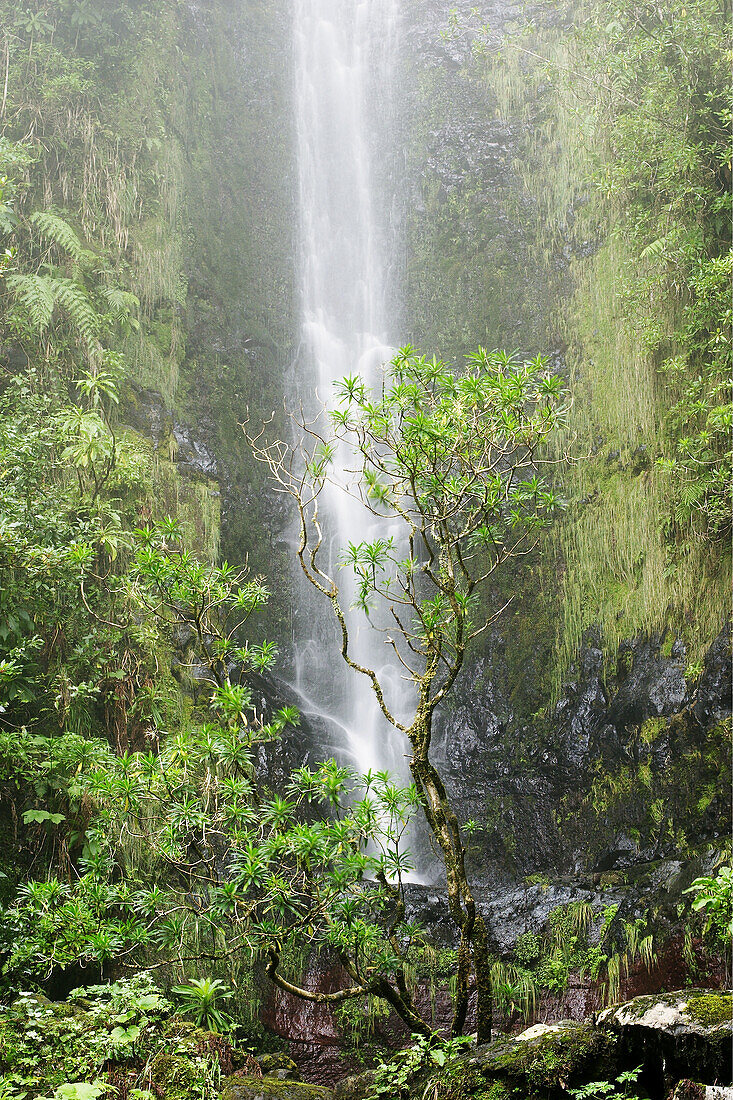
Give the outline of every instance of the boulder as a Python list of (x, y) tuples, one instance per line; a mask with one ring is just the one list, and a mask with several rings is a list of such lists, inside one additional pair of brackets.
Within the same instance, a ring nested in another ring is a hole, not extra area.
[(512, 1090), (535, 1090), (545, 1096), (563, 1095), (567, 1087), (610, 1076), (615, 1064), (614, 1037), (595, 1028), (592, 1024), (564, 1021), (551, 1025), (535, 1025), (519, 1036), (476, 1048), (471, 1054), (456, 1060), (452, 1074), (467, 1096), (480, 1095), (495, 1083), (504, 1085), (510, 1095)]
[(255, 1059), (264, 1077), (285, 1081), (297, 1082), (301, 1081), (301, 1076), (297, 1066), (291, 1058), (281, 1053), (259, 1055)]
[(639, 997), (627, 1003), (607, 1009), (598, 1018), (598, 1028), (619, 1037), (627, 1058), (644, 1065), (646, 1072), (659, 1073), (659, 1078), (674, 1082), (684, 1078), (719, 1085), (732, 1085), (730, 1053), (732, 1033), (733, 999), (730, 992), (710, 990), (684, 990), (673, 993)]
[(238, 1073), (223, 1081), (221, 1096), (223, 1100), (333, 1100), (333, 1095), (330, 1090), (302, 1082), (285, 1080), (268, 1076), (258, 1078)]
[[(410, 1100), (421, 1100), (425, 1096), (448, 1100), (468, 1100), (475, 1097), (489, 1097), (493, 1100), (508, 1100), (516, 1096), (531, 1098), (542, 1096), (544, 1100), (557, 1100), (567, 1096), (566, 1087), (609, 1076), (615, 1069), (613, 1037), (594, 1028), (592, 1023), (579, 1024), (572, 1020), (551, 1025), (535, 1024), (517, 1037), (499, 1040), (476, 1048), (450, 1062), (447, 1068), (431, 1075), (430, 1071), (419, 1073), (410, 1085)], [(334, 1100), (364, 1100), (369, 1094), (374, 1074), (369, 1073), (345, 1079), (335, 1090)]]
[(365, 1073), (350, 1076), (342, 1080), (336, 1087), (334, 1093), (334, 1100), (364, 1100), (369, 1092), (374, 1080), (374, 1073), (370, 1071)]

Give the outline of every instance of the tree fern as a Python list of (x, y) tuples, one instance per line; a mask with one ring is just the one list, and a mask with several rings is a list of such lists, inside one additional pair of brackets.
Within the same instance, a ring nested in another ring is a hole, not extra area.
[(38, 333), (43, 333), (47, 329), (52, 317), (56, 301), (56, 281), (49, 276), (33, 275), (12, 275), (7, 278), (6, 284), (12, 297), (25, 313), (25, 318)]
[(84, 259), (90, 255), (83, 245), (75, 230), (60, 216), (48, 210), (34, 212), (30, 217), (30, 221), (39, 231), (41, 235), (76, 260)]

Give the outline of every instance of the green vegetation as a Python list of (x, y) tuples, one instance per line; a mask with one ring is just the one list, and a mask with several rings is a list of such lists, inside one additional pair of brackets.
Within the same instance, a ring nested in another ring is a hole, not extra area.
[(418, 1036), (413, 1036), (413, 1044), (396, 1053), (390, 1060), (382, 1062), (377, 1068), (368, 1095), (368, 1100), (405, 1100), (411, 1095), (411, 1086), (436, 1067), (442, 1068), (460, 1052), (461, 1048), (472, 1041), (466, 1037), (460, 1037), (444, 1042), (433, 1040)]
[[(521, 348), (558, 347), (567, 366), (574, 400), (563, 445), (582, 458), (570, 471), (565, 491), (570, 501), (565, 522), (554, 527), (537, 562), (526, 615), (514, 600), (515, 648), (527, 648), (515, 671), (517, 695), (529, 714), (538, 708), (532, 690), (540, 677), (557, 694), (587, 630), (596, 628), (611, 667), (620, 643), (639, 635), (670, 632), (684, 639), (693, 665), (724, 624), (730, 586), (730, 556), (725, 533), (729, 515), (730, 311), (726, 290), (730, 273), (729, 12), (718, 0), (695, 0), (680, 18), (678, 5), (574, 1), (547, 5), (531, 20), (519, 15), (484, 28), (479, 11), (450, 17), (443, 36), (464, 56), (460, 72), (412, 61), (427, 87), (419, 93), (415, 148), (425, 200), (410, 218), (416, 271), (408, 289), (416, 342), (425, 338), (452, 358), (491, 333), (508, 333)], [(461, 298), (462, 333), (455, 335), (450, 311), (454, 295)], [(539, 647), (535, 677), (526, 677), (527, 662)], [(513, 570), (506, 596), (523, 590)], [(560, 575), (563, 618), (555, 613)], [(483, 134), (494, 144), (480, 156)]]
[(222, 981), (215, 979), (205, 978), (203, 979), (192, 979), (185, 985), (173, 987), (171, 992), (180, 998), (182, 1015), (192, 1015), (197, 1026), (214, 1033), (230, 1031), (234, 1021), (221, 1009), (222, 1002), (231, 997), (231, 992), (227, 990)]
[[(118, 1084), (124, 1083), (134, 1100), (142, 1100), (154, 1093), (169, 1100), (192, 1094), (211, 1100), (218, 1095), (222, 1071), (230, 1071), (236, 1058), (233, 1045), (173, 1017), (173, 1007), (146, 973), (128, 980), (77, 990), (67, 1002), (54, 1003), (33, 994), (21, 994), (10, 1008), (0, 1011), (0, 1071), (5, 1097), (54, 1096), (59, 1100), (92, 1100), (108, 1092), (107, 1067), (115, 1065)], [(237, 1060), (246, 1065), (247, 1054), (243, 1049)]]
[(625, 1071), (618, 1075), (613, 1082), (605, 1081), (595, 1081), (581, 1087), (570, 1089), (569, 1093), (573, 1100), (624, 1100), (639, 1100), (635, 1087), (643, 1067), (640, 1066), (633, 1070)]
[[(412, 751), (410, 766), (416, 797), (443, 861), (451, 918), (461, 931), (452, 1036), (462, 1035), (467, 1013), (471, 970), (478, 990), (477, 1022), (479, 1042), (491, 1039), (492, 1003), (486, 927), (471, 892), (459, 822), (431, 753), (434, 714), (452, 691), (471, 642), (483, 634), (500, 613), (484, 614), (477, 601), (493, 574), (507, 562), (529, 553), (563, 501), (538, 474), (548, 443), (564, 417), (562, 381), (541, 356), (529, 361), (479, 348), (461, 375), (434, 357), (430, 360), (406, 347), (383, 370), (383, 379), (372, 388), (357, 374), (336, 382), (337, 407), (323, 412), (331, 427), (323, 432), (296, 417), (299, 440), (293, 447), (283, 441), (263, 439), (265, 429), (248, 436), (256, 457), (268, 467), (277, 488), (293, 500), (299, 520), (298, 559), (308, 582), (330, 603), (341, 637), (341, 656), (351, 670), (367, 678), (386, 721), (405, 736)], [(358, 663), (349, 653), (350, 632), (343, 606), (343, 588), (317, 557), (324, 541), (316, 503), (329, 479), (334, 453), (345, 445), (355, 454), (356, 468), (338, 488), (360, 500), (373, 515), (399, 524), (400, 535), (341, 547), (341, 565), (354, 571), (357, 606), (370, 626), (383, 632), (412, 687), (411, 717), (401, 722), (392, 712), (378, 671)], [(380, 608), (389, 610), (386, 627), (378, 621)]]
[(723, 866), (715, 876), (710, 875), (697, 878), (686, 892), (693, 895), (692, 908), (703, 920), (702, 934), (718, 949), (724, 954), (730, 971), (731, 951), (731, 937), (733, 933), (733, 869), (729, 866)]
[[(554, 910), (544, 931), (521, 935), (509, 957), (493, 959), (464, 858), (484, 822), (460, 823), (431, 754), (433, 712), (448, 699), (470, 644), (512, 594), (510, 695), (531, 710), (533, 747), (545, 752), (551, 684), (558, 688), (586, 628), (601, 627), (608, 683), (634, 676), (631, 636), (656, 633), (664, 660), (677, 660), (691, 693), (706, 673), (702, 653), (719, 629), (729, 570), (730, 365), (727, 6), (704, 0), (679, 5), (578, 0), (569, 32), (545, 48), (533, 28), (499, 43), (471, 14), (467, 28), (451, 15), (445, 45), (470, 35), (462, 74), (486, 118), (509, 107), (529, 122), (511, 192), (499, 201), (485, 174), (515, 171), (505, 150), (486, 152), (483, 131), (442, 159), (436, 142), (409, 230), (409, 325), (421, 345), (441, 347), (446, 361), (400, 352), (374, 393), (357, 377), (344, 378), (328, 436), (306, 457), (305, 476), (317, 496), (338, 441), (355, 442), (362, 461), (353, 486), (376, 515), (403, 520), (409, 547), (355, 537), (341, 564), (354, 573), (367, 619), (385, 599), (395, 613), (388, 641), (419, 692), (414, 723), (393, 721), (376, 672), (354, 664), (336, 583), (319, 571), (305, 504), (301, 560), (336, 612), (348, 664), (370, 679), (384, 711), (411, 742), (414, 786), (322, 762), (299, 769), (276, 790), (258, 770), (270, 744), (299, 721), (295, 708), (274, 703), (263, 678), (278, 653), (268, 627), (282, 627), (287, 609), (287, 565), (257, 466), (237, 423), (249, 404), (252, 424), (277, 405), (293, 339), (290, 199), (282, 29), (285, 4), (194, 5), (171, 0), (0, 0), (0, 1001), (0, 1095), (5, 1100), (212, 1099), (251, 1079), (265, 1096), (281, 1086), (262, 1078), (252, 1053), (273, 1043), (258, 1020), (263, 981), (329, 1010), (356, 1047), (395, 1011), (419, 1037), (375, 1074), (373, 1096), (505, 1100), (511, 1095), (621, 1096), (634, 1082), (605, 1064), (612, 1041), (587, 1027), (499, 1048), (481, 1070), (433, 1034), (439, 993), (453, 998), (455, 1035), (464, 1029), (471, 979), (479, 988), (479, 1038), (489, 1037), (493, 1011), (507, 1027), (531, 1016), (541, 995), (562, 996), (576, 973), (615, 999), (631, 963), (655, 961), (656, 920), (580, 903)], [(613, 771), (600, 759), (589, 791), (567, 791), (562, 835), (581, 835), (589, 857), (610, 829), (653, 851), (684, 853), (728, 824), (719, 780), (728, 758), (729, 722), (702, 732), (688, 698), (679, 714), (640, 722), (627, 759)], [(459, 948), (437, 951), (406, 909), (409, 824), (423, 810), (443, 858)], [(698, 937), (711, 954), (729, 951), (732, 875), (718, 866), (693, 883), (684, 952), (694, 964)], [(417, 161), (438, 132), (453, 78), (434, 71), (415, 82), (428, 104), (408, 155)], [(689, 997), (689, 1016), (714, 1027), (730, 1018), (730, 997), (706, 991)], [(557, 336), (565, 347), (573, 407), (566, 408), (561, 366), (533, 354)], [(535, 467), (567, 450), (578, 460), (568, 476), (542, 481)], [(338, 989), (311, 982), (311, 956), (340, 965)], [(528, 749), (510, 730), (499, 749), (507, 765), (528, 766)], [(446, 365), (477, 345), (524, 346), (517, 356), (479, 349), (463, 372)], [(217, 461), (188, 462), (187, 427)], [(527, 230), (515, 243), (503, 231), (509, 213)], [(620, 886), (625, 872), (610, 871), (600, 884)], [(315, 1096), (319, 1090), (294, 1082), (292, 1095)], [(495, 809), (508, 854), (515, 842)], [(534, 576), (510, 563), (526, 554)], [(531, 319), (518, 336), (517, 309)]]
[(622, 982), (632, 964), (639, 961), (650, 970), (655, 960), (657, 947), (648, 917), (625, 919), (619, 915), (619, 906), (594, 907), (589, 902), (579, 901), (558, 907), (550, 912), (543, 934), (528, 932), (516, 939), (510, 959), (496, 961), (492, 969), (496, 1001), (509, 1024), (515, 1017), (531, 1018), (540, 995), (561, 996), (567, 991), (572, 974), (599, 985), (604, 1001), (618, 1001)]

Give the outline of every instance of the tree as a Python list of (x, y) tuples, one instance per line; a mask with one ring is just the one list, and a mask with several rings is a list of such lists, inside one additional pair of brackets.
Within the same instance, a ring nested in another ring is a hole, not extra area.
[[(453, 1035), (461, 1034), (465, 1022), (472, 968), (478, 993), (479, 1041), (490, 1038), (492, 1014), (487, 929), (470, 887), (459, 820), (431, 756), (434, 715), (454, 685), (469, 646), (502, 612), (481, 612), (478, 597), (495, 571), (512, 559), (530, 553), (561, 500), (537, 475), (538, 464), (548, 458), (544, 446), (563, 418), (563, 382), (542, 357), (527, 361), (481, 348), (468, 358), (468, 370), (460, 375), (438, 359), (419, 356), (409, 346), (398, 353), (373, 389), (358, 375), (346, 377), (336, 385), (337, 406), (310, 423), (303, 415), (295, 418), (299, 442), (268, 441), (265, 430), (245, 432), (256, 457), (268, 466), (276, 489), (293, 500), (301, 526), (297, 556), (307, 580), (330, 603), (340, 630), (342, 658), (352, 670), (368, 678), (386, 720), (406, 736), (412, 751), (410, 769), (425, 817), (443, 859), (451, 915), (461, 934)], [(343, 549), (340, 565), (351, 568), (357, 583), (357, 606), (383, 637), (415, 691), (415, 705), (410, 721), (398, 721), (387, 699), (378, 673), (352, 656), (342, 583), (323, 559), (324, 530), (318, 502), (328, 482), (359, 499), (370, 514), (399, 522), (403, 537), (351, 543)], [(353, 472), (335, 473), (334, 457), (340, 447), (353, 457)]]
[[(208, 957), (221, 960), (259, 954), (267, 959), (266, 975), (282, 990), (312, 1002), (337, 1004), (349, 998), (376, 996), (387, 1001), (415, 1033), (432, 1033), (413, 1007), (407, 974), (407, 957), (420, 932), (406, 917), (402, 880), (412, 866), (404, 837), (417, 808), (417, 790), (396, 784), (387, 773), (361, 776), (330, 761), (295, 772), (283, 797), (261, 788), (253, 765), (256, 745), (275, 739), (299, 718), (294, 707), (280, 708), (268, 722), (255, 708), (245, 674), (268, 668), (276, 654), (272, 644), (249, 645), (240, 635), (251, 615), (265, 604), (269, 593), (258, 579), (248, 580), (245, 571), (202, 564), (183, 547), (179, 525), (169, 520), (137, 530), (138, 547), (130, 575), (138, 603), (154, 616), (191, 632), (194, 654), (211, 676), (210, 722), (170, 738), (159, 753), (108, 759), (89, 776), (89, 791), (99, 803), (110, 853), (125, 869), (126, 880), (139, 886), (138, 916), (148, 920), (155, 944), (166, 956), (184, 961), (202, 958), (201, 942), (209, 933)], [(283, 958), (303, 950), (303, 944), (335, 954), (351, 983), (334, 994), (310, 991), (282, 972)], [(130, 852), (129, 835), (146, 838), (142, 864)], [(165, 884), (150, 890), (149, 883), (162, 878)]]
[[(228, 567), (203, 564), (183, 547), (178, 524), (168, 520), (138, 529), (136, 555), (126, 577), (133, 604), (193, 637), (193, 657), (206, 672), (211, 693), (206, 723), (192, 723), (148, 752), (115, 754), (99, 745), (76, 782), (93, 811), (75, 887), (30, 883), (6, 916), (7, 975), (12, 981), (45, 978), (72, 958), (88, 961), (139, 961), (141, 949), (154, 947), (164, 963), (209, 960), (236, 965), (257, 956), (266, 960), (266, 974), (280, 989), (313, 1002), (335, 1004), (351, 998), (382, 997), (401, 1015), (411, 1031), (430, 1036), (431, 1028), (413, 1008), (407, 958), (421, 931), (407, 920), (402, 881), (411, 864), (404, 837), (418, 805), (416, 788), (397, 785), (386, 773), (358, 776), (332, 761), (296, 771), (284, 793), (276, 795), (258, 783), (254, 762), (258, 744), (276, 738), (299, 718), (294, 708), (282, 708), (267, 720), (256, 708), (245, 675), (268, 666), (274, 655), (272, 646), (241, 644), (240, 628), (268, 597), (260, 582)], [(350, 983), (333, 994), (305, 989), (287, 966), (307, 945), (309, 951), (327, 950), (340, 964)]]
[[(433, 1034), (414, 1007), (408, 979), (408, 954), (421, 940), (420, 928), (406, 919), (402, 877), (410, 865), (403, 838), (417, 807), (416, 789), (400, 787), (385, 774), (358, 776), (332, 761), (296, 771), (282, 797), (258, 785), (253, 762), (255, 745), (278, 732), (295, 717), (280, 711), (271, 723), (214, 721), (171, 737), (158, 754), (134, 754), (106, 760), (88, 776), (87, 790), (99, 806), (109, 861), (104, 881), (117, 878), (114, 868), (124, 868), (131, 937), (116, 952), (118, 961), (137, 956), (140, 945), (154, 946), (160, 965), (209, 961), (232, 965), (232, 984), (241, 961), (265, 960), (267, 976), (280, 990), (314, 1003), (337, 1005), (349, 999), (382, 998), (401, 1016), (413, 1033)], [(342, 966), (348, 983), (333, 993), (307, 989), (293, 971), (293, 959), (324, 950)], [(44, 957), (36, 942), (35, 962)]]

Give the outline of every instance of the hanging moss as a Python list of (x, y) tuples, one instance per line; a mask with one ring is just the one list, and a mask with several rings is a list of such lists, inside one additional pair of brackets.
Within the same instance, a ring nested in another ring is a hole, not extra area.
[[(669, 537), (674, 488), (654, 460), (670, 452), (665, 424), (674, 393), (659, 373), (659, 348), (680, 326), (680, 306), (674, 293), (655, 293), (655, 340), (645, 339), (641, 315), (635, 314), (629, 274), (638, 260), (628, 241), (608, 232), (620, 212), (587, 182), (596, 168), (612, 157), (605, 133), (594, 118), (592, 82), (567, 91), (565, 75), (582, 69), (571, 34), (564, 34), (563, 19), (570, 25), (582, 4), (557, 10), (557, 18), (527, 27), (522, 17), (493, 20), (488, 44), (479, 20), (463, 14), (452, 30), (449, 19), (418, 39), (410, 152), (421, 200), (413, 204), (408, 229), (410, 264), (406, 285), (412, 342), (457, 358), (475, 343), (529, 347), (561, 355), (574, 393), (565, 447), (579, 460), (563, 473), (563, 490), (569, 501), (568, 514), (543, 543), (542, 556), (549, 566), (532, 562), (532, 585), (525, 596), (513, 575), (507, 586), (515, 602), (506, 619), (514, 653), (524, 652), (524, 676), (517, 677), (517, 701), (529, 713), (535, 711), (533, 685), (547, 681), (556, 697), (587, 630), (596, 629), (607, 659), (612, 659), (624, 639), (657, 633), (666, 636), (662, 654), (668, 658), (677, 635), (684, 639), (691, 660), (696, 662), (723, 626), (730, 580), (730, 552), (688, 532), (681, 540)], [(444, 63), (447, 48), (454, 63)]]

